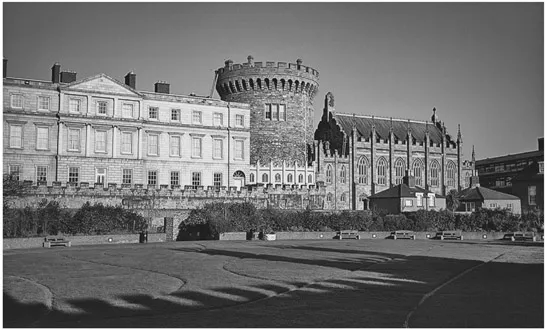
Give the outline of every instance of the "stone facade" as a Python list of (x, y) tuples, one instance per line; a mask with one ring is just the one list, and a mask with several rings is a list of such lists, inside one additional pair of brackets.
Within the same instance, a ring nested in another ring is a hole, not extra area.
[(318, 89), (319, 73), (312, 68), (302, 65), (302, 61), (298, 60), (296, 64), (281, 62), (255, 62), (250, 55), (247, 63), (235, 64), (230, 60), (226, 61), (225, 66), (216, 70), (217, 78), (216, 89), (223, 101), (246, 103), (250, 105), (251, 115), (250, 119), (251, 133), (251, 163), (260, 162), (264, 164), (271, 161), (278, 162), (284, 161), (289, 162), (299, 161), (303, 163), (308, 160), (308, 146), (313, 145), (313, 133), (314, 129), (313, 118), (313, 101)]

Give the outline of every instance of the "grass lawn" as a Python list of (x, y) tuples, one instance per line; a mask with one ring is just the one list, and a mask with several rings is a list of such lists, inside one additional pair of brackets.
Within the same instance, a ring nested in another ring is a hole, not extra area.
[(468, 242), (380, 240), (316, 241), (251, 241), (247, 242), (209, 241), (95, 246), (4, 251), (3, 265), (4, 295), (3, 327), (401, 327), (405, 324), (411, 327), (543, 327), (543, 244), (522, 244), (491, 242)]

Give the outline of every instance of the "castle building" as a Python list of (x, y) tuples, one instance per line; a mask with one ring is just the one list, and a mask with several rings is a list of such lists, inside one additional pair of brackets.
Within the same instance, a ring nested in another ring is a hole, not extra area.
[[(369, 196), (401, 184), (404, 176), (412, 176), (416, 186), (432, 194), (445, 195), (451, 190), (465, 188), (474, 170), (474, 161), (463, 161), (463, 141), (459, 129), (456, 138), (449, 134), (434, 111), (431, 121), (421, 121), (340, 113), (335, 111), (333, 93), (327, 93), (321, 122), (315, 128), (313, 101), (319, 89), (319, 72), (298, 60), (294, 63), (278, 62), (255, 62), (249, 55), (247, 63), (235, 64), (229, 59), (215, 73), (214, 87), (222, 99), (170, 94), (170, 84), (160, 81), (155, 84), (153, 92), (136, 90), (136, 73), (130, 72), (124, 78), (124, 84), (102, 73), (77, 81), (75, 72), (63, 71), (57, 63), (52, 67), (52, 79), (47, 81), (6, 77), (6, 60), (4, 60), (4, 120), (4, 172), (41, 185), (86, 187), (90, 185), (173, 189), (177, 191), (189, 189), (233, 187), (237, 190), (251, 191), (266, 186), (289, 193), (297, 190), (302, 194), (314, 195), (314, 204), (323, 209), (369, 209)], [(442, 205), (428, 205), (432, 210)]]
[(128, 73), (123, 84), (104, 74), (77, 80), (74, 72), (61, 71), (57, 62), (52, 68), (52, 81), (43, 81), (6, 77), (6, 63), (4, 59), (4, 77), (3, 81), (4, 101), (3, 113), (4, 131), (4, 173), (16, 174), (20, 180), (29, 180), (40, 184), (101, 185), (128, 185), (184, 187), (217, 186), (243, 186), (249, 171), (250, 139), (249, 121), (250, 117), (249, 106), (245, 104), (215, 100), (203, 97), (174, 95), (169, 93), (169, 83), (156, 82), (154, 92), (136, 91), (136, 74)]

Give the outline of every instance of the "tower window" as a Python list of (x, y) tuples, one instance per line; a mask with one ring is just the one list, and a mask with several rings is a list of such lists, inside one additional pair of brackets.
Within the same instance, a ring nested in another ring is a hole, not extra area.
[(268, 103), (266, 104), (265, 105), (265, 118), (266, 120), (279, 121), (286, 121), (286, 105), (284, 104), (274, 104)]

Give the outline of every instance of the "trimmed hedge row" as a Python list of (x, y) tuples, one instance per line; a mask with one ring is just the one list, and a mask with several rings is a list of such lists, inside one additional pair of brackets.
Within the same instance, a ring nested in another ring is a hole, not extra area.
[(144, 217), (118, 206), (106, 206), (99, 204), (92, 205), (88, 202), (75, 212), (60, 207), (58, 202), (43, 200), (37, 209), (26, 208), (22, 209), (12, 209), (4, 203), (3, 212), (3, 238), (29, 237), (55, 235), (61, 233), (73, 235), (97, 235), (112, 234), (135, 233), (146, 229), (148, 225)]
[(542, 231), (542, 216), (531, 214), (520, 216), (513, 215), (503, 210), (491, 210), (483, 209), (471, 214), (454, 214), (446, 210), (438, 211), (420, 211), (396, 215), (385, 214), (384, 212), (360, 211), (325, 212), (299, 211), (291, 211), (275, 209), (256, 209), (251, 203), (211, 203), (201, 208), (193, 210), (188, 218), (179, 225), (179, 239), (183, 239), (192, 233), (199, 233), (199, 238), (213, 238), (224, 232), (243, 232), (310, 231), (335, 231), (347, 229), (365, 231), (387, 231), (402, 230), (425, 231), (450, 230), (477, 231)]

